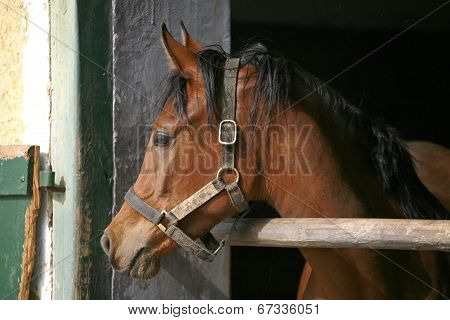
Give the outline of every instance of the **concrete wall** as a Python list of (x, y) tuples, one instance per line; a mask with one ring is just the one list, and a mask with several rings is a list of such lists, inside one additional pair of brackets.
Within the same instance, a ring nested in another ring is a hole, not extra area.
[[(173, 34), (180, 40), (180, 20), (184, 21), (190, 33), (204, 44), (221, 44), (227, 51), (230, 45), (229, 6), (228, 1), (216, 0), (168, 1), (170, 0), (148, 1), (114, 0), (113, 5), (113, 109), (114, 163), (113, 212), (117, 213), (123, 202), (123, 197), (138, 175), (145, 146), (145, 139), (151, 123), (150, 112), (158, 95), (158, 84), (170, 70), (161, 43), (161, 24), (165, 22)], [(161, 273), (155, 278), (146, 281), (127, 278), (117, 274), (113, 274), (113, 299), (172, 299), (223, 298), (229, 297), (229, 253), (226, 249), (213, 264), (203, 263), (181, 251), (162, 259)]]

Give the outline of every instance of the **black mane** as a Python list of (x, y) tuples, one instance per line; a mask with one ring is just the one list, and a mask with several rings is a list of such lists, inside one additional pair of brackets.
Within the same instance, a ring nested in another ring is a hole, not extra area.
[[(338, 118), (344, 129), (350, 134), (357, 135), (368, 154), (379, 180), (385, 189), (397, 198), (404, 213), (407, 218), (448, 219), (447, 211), (426, 188), (418, 178), (410, 155), (395, 130), (378, 120), (373, 119), (356, 107), (345, 100), (340, 94), (318, 79), (301, 68), (298, 64), (279, 55), (271, 53), (262, 45), (257, 43), (248, 46), (231, 56), (241, 58), (241, 67), (250, 64), (254, 65), (258, 71), (258, 76), (253, 94), (253, 101), (250, 112), (249, 125), (259, 121), (258, 106), (263, 98), (265, 107), (266, 121), (289, 106), (312, 95), (319, 97), (323, 104), (334, 118)], [(221, 105), (219, 101), (224, 62), (230, 56), (217, 45), (201, 51), (197, 55), (205, 86), (206, 104), (209, 120), (214, 121)], [(173, 71), (165, 81), (163, 93), (155, 110), (156, 114), (160, 112), (168, 100), (174, 101), (176, 110), (180, 117), (186, 118), (186, 93), (185, 89), (186, 81), (179, 72)]]

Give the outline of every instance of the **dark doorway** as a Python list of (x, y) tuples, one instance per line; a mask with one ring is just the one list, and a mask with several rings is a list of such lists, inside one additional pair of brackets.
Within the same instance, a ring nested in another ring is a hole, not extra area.
[[(304, 260), (299, 250), (295, 248), (275, 248), (253, 247), (231, 247), (231, 299), (295, 299), (297, 292), (300, 276), (303, 266)], [(271, 207), (263, 203), (254, 203), (248, 217), (255, 218), (274, 218), (279, 217), (278, 213)]]

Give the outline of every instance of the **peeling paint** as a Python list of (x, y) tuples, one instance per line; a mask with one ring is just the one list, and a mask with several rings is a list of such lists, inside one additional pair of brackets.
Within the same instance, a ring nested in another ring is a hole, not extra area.
[(29, 148), (29, 146), (22, 146), (24, 145), (16, 146), (18, 145), (10, 146), (1, 146), (0, 144), (0, 159), (7, 160), (16, 158), (23, 157), (27, 160), (28, 160), (30, 156), (28, 152)]

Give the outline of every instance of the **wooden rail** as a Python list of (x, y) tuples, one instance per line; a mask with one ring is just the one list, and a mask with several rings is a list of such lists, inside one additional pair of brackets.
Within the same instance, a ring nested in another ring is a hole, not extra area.
[[(337, 219), (317, 218), (292, 218), (250, 219), (241, 220), (229, 239), (229, 244), (239, 246), (282, 247), (336, 248), (360, 248), (383, 249), (416, 250), (435, 250), (450, 251), (450, 220), (377, 219), (341, 218)], [(229, 231), (233, 222), (232, 220), (225, 220), (211, 231), (221, 240)]]

